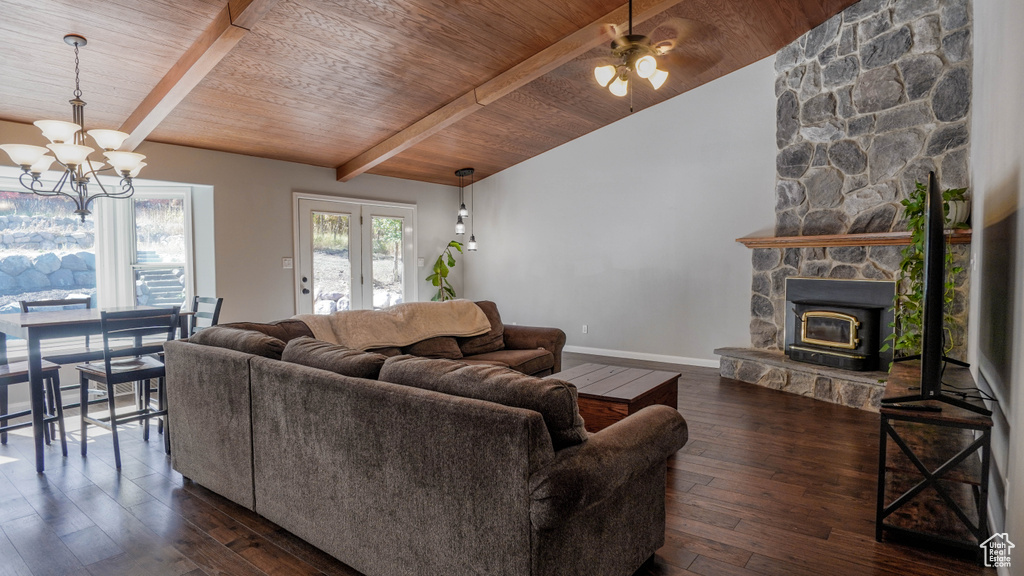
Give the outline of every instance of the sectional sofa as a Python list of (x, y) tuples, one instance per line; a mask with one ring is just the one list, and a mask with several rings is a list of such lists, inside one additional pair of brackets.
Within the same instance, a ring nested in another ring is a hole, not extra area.
[(666, 459), (687, 441), (687, 425), (676, 409), (651, 406), (596, 434), (587, 434), (577, 409), (575, 387), (556, 378), (537, 379), (502, 366), (355, 351), (300, 335), (296, 325), (277, 323), (266, 331), (289, 337), (287, 343), (259, 331), (224, 328), (165, 345), (172, 464), (183, 476), (265, 517), (368, 576), (427, 575), (631, 575), (664, 543)]

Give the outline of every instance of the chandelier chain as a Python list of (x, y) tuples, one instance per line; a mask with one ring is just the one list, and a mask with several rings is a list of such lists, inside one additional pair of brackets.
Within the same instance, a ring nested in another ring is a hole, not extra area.
[(75, 55), (75, 86), (74, 95), (76, 99), (81, 99), (82, 93), (80, 86), (79, 73), (79, 67), (80, 63), (79, 56), (79, 45), (76, 41), (74, 45)]

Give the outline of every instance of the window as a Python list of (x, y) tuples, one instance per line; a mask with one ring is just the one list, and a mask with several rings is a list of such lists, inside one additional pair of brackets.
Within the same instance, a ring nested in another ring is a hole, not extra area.
[[(21, 170), (0, 166), (0, 313), (20, 313), (19, 301), (91, 296), (94, 306), (180, 305), (190, 299), (194, 291), (191, 203), (192, 188), (188, 186), (147, 186), (137, 183), (136, 192), (130, 200), (98, 199), (89, 208), (94, 212), (83, 221), (73, 213), (74, 203), (60, 198), (46, 198), (23, 192), (17, 177)], [(23, 347), (20, 341), (8, 339), (9, 352), (17, 356)]]

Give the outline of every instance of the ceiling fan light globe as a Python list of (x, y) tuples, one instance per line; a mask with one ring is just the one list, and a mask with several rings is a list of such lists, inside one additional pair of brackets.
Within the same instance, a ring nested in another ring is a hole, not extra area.
[(660, 70), (656, 70), (648, 79), (654, 88), (655, 89), (659, 89), (664, 83), (668, 77), (668, 72)]
[(615, 79), (608, 87), (611, 93), (619, 97), (626, 96), (628, 92), (628, 80), (624, 77), (620, 76)]
[(650, 78), (657, 70), (657, 63), (654, 57), (650, 55), (645, 55), (637, 60), (635, 64), (636, 74), (642, 78)]
[(611, 80), (616, 76), (616, 69), (614, 65), (606, 65), (595, 67), (594, 72), (595, 78), (599, 84), (603, 87), (607, 86)]
[(63, 143), (52, 143), (47, 145), (61, 163), (65, 165), (72, 165), (77, 166), (83, 164), (94, 149), (88, 146)]
[(25, 167), (35, 165), (47, 153), (47, 149), (39, 146), (16, 144), (6, 144), (0, 145), (0, 149), (4, 150), (15, 164)]
[(52, 143), (73, 143), (76, 133), (81, 130), (81, 126), (75, 123), (56, 120), (40, 120), (33, 123), (42, 131), (43, 136), (47, 138)]

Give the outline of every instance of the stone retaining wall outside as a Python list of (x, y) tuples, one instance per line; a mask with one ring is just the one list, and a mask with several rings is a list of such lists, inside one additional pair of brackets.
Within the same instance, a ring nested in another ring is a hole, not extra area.
[(7, 295), (56, 289), (72, 290), (79, 289), (93, 289), (96, 285), (96, 268), (95, 255), (91, 252), (81, 251), (60, 255), (50, 251), (34, 258), (19, 254), (9, 255), (0, 259), (0, 294)]

